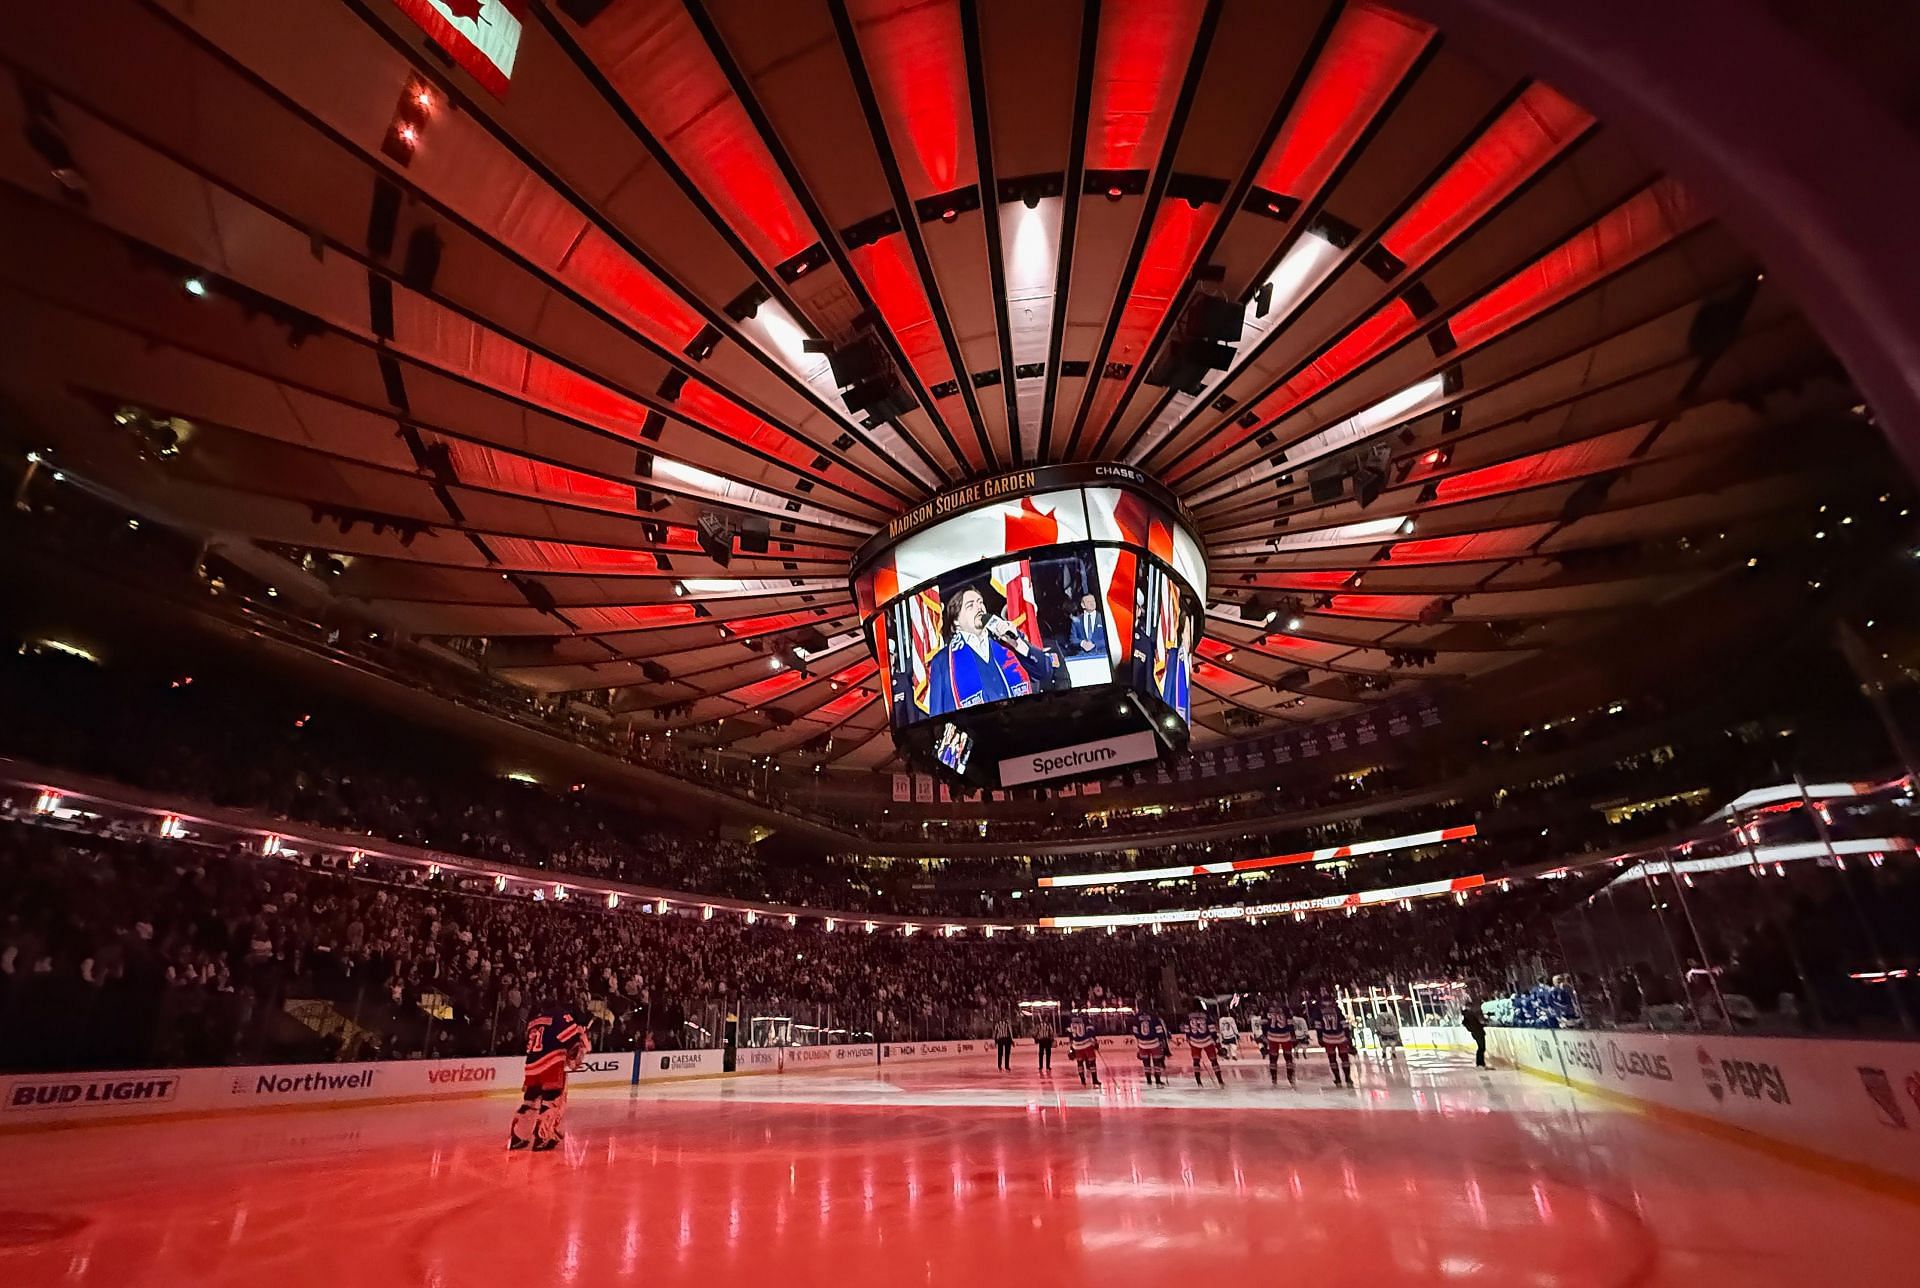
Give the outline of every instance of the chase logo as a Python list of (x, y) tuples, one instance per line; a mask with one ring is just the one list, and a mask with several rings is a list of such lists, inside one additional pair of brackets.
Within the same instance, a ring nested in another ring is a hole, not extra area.
[(1568, 1064), (1585, 1069), (1597, 1076), (1602, 1074), (1604, 1069), (1598, 1043), (1591, 1039), (1563, 1041), (1560, 1049)]

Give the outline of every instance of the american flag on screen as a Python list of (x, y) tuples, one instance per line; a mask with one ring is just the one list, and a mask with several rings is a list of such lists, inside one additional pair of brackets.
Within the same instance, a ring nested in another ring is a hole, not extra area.
[(498, 98), (505, 95), (512, 74), (521, 38), (527, 0), (395, 0), (396, 4), (482, 86)]
[(909, 662), (912, 678), (912, 702), (923, 713), (930, 711), (930, 663), (944, 645), (941, 630), (942, 604), (938, 587), (929, 587), (908, 599), (910, 646)]

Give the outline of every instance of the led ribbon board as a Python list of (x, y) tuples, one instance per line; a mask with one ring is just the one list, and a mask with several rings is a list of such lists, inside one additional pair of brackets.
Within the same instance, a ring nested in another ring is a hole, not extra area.
[(1258, 858), (1137, 870), (1040, 877), (1037, 884), (1041, 888), (1056, 888), (1101, 886), (1212, 875), (1225, 875), (1303, 863), (1327, 861), (1369, 855), (1476, 837), (1477, 826), (1466, 824), (1402, 836)]

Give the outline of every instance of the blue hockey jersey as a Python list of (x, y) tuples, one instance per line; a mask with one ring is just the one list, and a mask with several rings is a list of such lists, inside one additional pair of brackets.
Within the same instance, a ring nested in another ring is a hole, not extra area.
[(526, 1050), (526, 1074), (531, 1075), (547, 1072), (584, 1056), (587, 1046), (587, 1026), (566, 1010), (554, 1010), (534, 1016), (528, 1023)]
[(1313, 1025), (1323, 1045), (1331, 1038), (1344, 1040), (1349, 1035), (1349, 1027), (1345, 1017), (1336, 1003), (1330, 1000), (1323, 1000), (1315, 1007), (1313, 1015)]

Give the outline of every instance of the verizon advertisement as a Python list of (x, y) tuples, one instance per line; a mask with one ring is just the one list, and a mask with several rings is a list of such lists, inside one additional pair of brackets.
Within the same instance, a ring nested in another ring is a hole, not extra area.
[(1003, 786), (1013, 786), (1058, 777), (1099, 771), (1158, 758), (1159, 743), (1152, 732), (1136, 732), (1117, 737), (1032, 753), (1002, 760), (999, 765), (1000, 779)]

